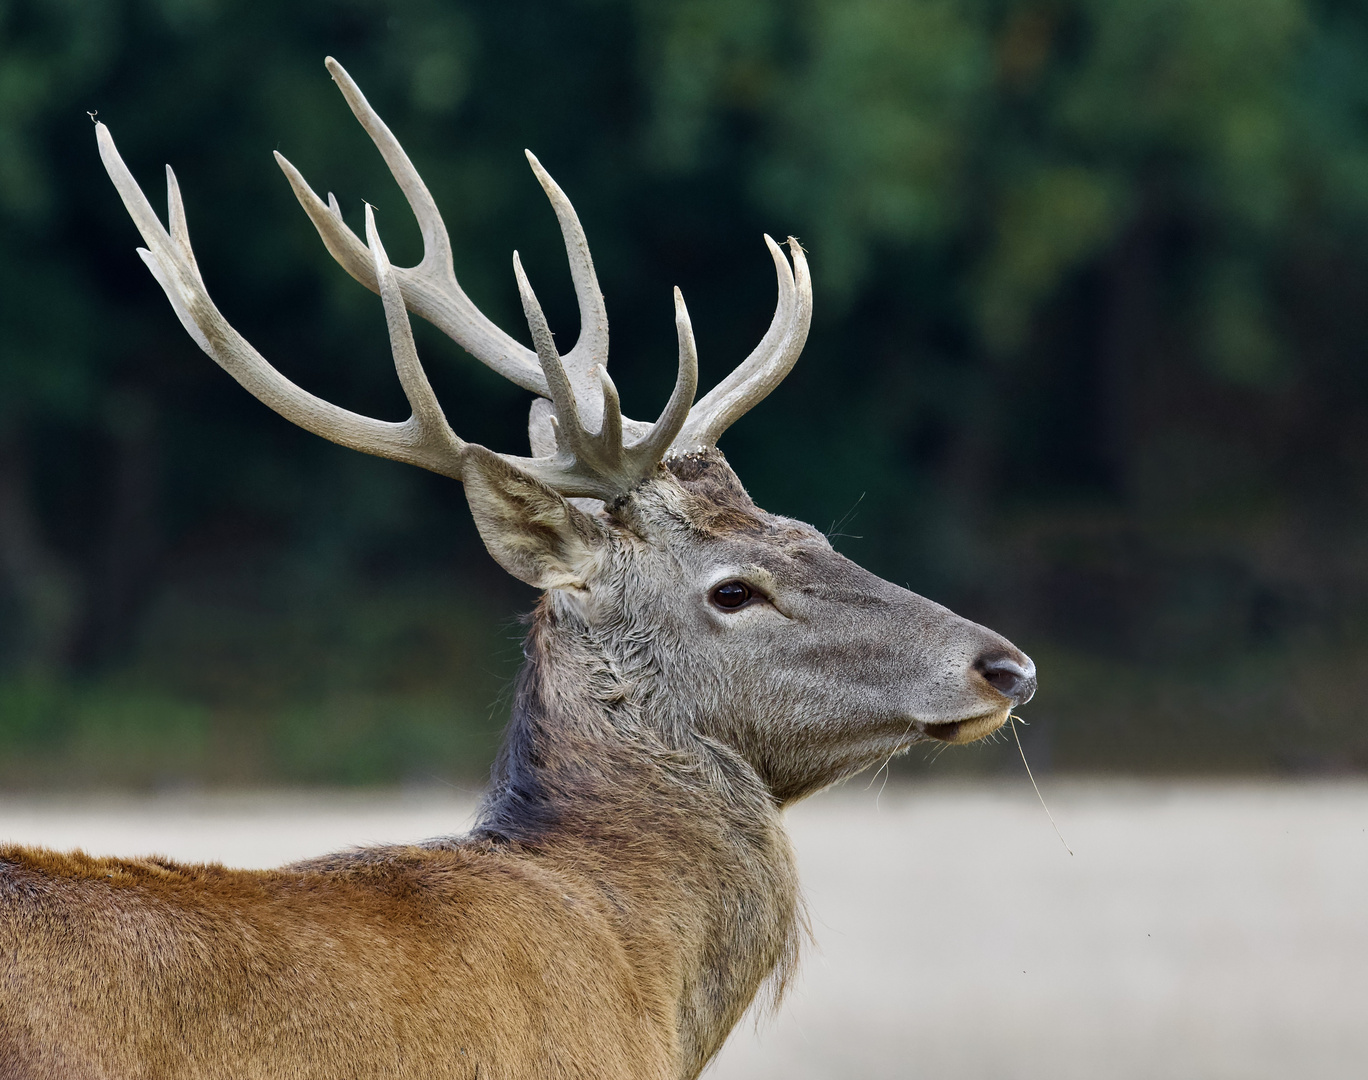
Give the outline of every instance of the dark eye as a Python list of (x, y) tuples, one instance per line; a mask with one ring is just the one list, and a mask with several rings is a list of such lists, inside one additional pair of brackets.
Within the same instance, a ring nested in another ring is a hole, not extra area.
[(725, 610), (734, 610), (745, 606), (754, 596), (754, 591), (747, 585), (741, 581), (731, 580), (722, 583), (714, 587), (711, 593), (711, 599), (714, 605)]

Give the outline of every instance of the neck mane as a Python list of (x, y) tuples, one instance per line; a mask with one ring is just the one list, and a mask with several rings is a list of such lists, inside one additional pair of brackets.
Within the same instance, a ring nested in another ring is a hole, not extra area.
[(793, 857), (777, 803), (753, 768), (732, 750), (700, 737), (651, 708), (650, 674), (626, 677), (624, 664), (574, 616), (547, 596), (534, 613), (511, 719), (473, 835), (488, 842), (515, 844), (548, 864), (587, 878), (612, 913), (647, 995), (674, 1011), (682, 1060), (696, 1072), (708, 1062), (763, 987), (776, 1005), (794, 968), (805, 925)]

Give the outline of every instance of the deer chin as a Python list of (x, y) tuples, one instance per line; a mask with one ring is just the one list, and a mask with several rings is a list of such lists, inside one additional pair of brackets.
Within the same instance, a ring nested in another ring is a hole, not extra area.
[(926, 736), (950, 744), (964, 744), (974, 742), (987, 736), (998, 730), (1007, 722), (1011, 708), (1004, 708), (993, 712), (956, 721), (937, 723), (925, 723), (918, 726)]

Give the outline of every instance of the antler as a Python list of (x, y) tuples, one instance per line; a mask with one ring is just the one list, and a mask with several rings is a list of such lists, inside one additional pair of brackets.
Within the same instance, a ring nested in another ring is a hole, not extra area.
[[(295, 424), (342, 445), (461, 479), (468, 445), (450, 427), (419, 362), (397, 270), (390, 263), (379, 238), (371, 206), (366, 206), (367, 255), (384, 307), (396, 371), (412, 410), (409, 420), (397, 424), (362, 416), (316, 397), (281, 374), (227, 322), (208, 295), (190, 243), (182, 199), (173, 171), (167, 166), (169, 231), (164, 227), (122, 159), (105, 124), (97, 123), (97, 142), (106, 169), (148, 247), (137, 251), (165, 292), (184, 327), (201, 348), (256, 398)], [(696, 386), (696, 353), (687, 312), (676, 289), (676, 319), (679, 336), (679, 371), (675, 389), (659, 421), (631, 446), (624, 446), (617, 391), (601, 365), (590, 371), (599, 382), (605, 406), (597, 434), (584, 428), (564, 363), (554, 348), (548, 326), (515, 253), (515, 273), (538, 353), (540, 372), (564, 425), (564, 448), (552, 455), (532, 458), (498, 455), (566, 496), (616, 501), (654, 471), (687, 417)]]
[[(658, 465), (688, 417), (697, 384), (697, 356), (690, 320), (679, 288), (674, 289), (676, 324), (679, 347), (678, 373), (674, 390), (658, 421), (633, 446), (623, 444), (623, 422), (617, 390), (604, 366), (598, 364), (593, 371), (599, 381), (604, 404), (601, 427), (596, 435), (589, 432), (581, 421), (576, 397), (543, 314), (515, 251), (514, 268), (522, 304), (557, 414), (549, 419), (561, 451), (551, 460), (556, 464), (528, 469), (555, 489), (567, 493), (573, 479), (580, 479), (587, 489), (579, 493), (610, 501), (618, 494), (629, 490)], [(588, 491), (589, 486), (599, 486), (601, 491)]]
[(767, 396), (790, 372), (805, 344), (812, 316), (812, 290), (805, 254), (796, 238), (789, 236), (788, 244), (793, 260), (792, 272), (781, 249), (768, 234), (764, 238), (774, 261), (778, 282), (778, 303), (771, 325), (761, 341), (747, 358), (695, 405), (671, 450), (680, 453), (714, 446), (728, 427)]
[[(408, 309), (431, 322), (482, 363), (543, 398), (553, 397), (538, 356), (498, 328), (470, 301), (455, 278), (450, 238), (431, 194), (402, 147), (341, 65), (330, 56), (325, 63), (353, 112), (380, 151), (418, 220), (424, 243), (424, 258), (413, 268), (395, 268), (395, 276)], [(811, 287), (805, 258), (798, 242), (790, 236), (793, 270), (776, 242), (765, 236), (776, 267), (779, 298), (772, 324), (752, 354), (694, 407), (669, 451), (680, 452), (712, 446), (728, 427), (763, 398), (787, 375), (805, 343), (812, 312)], [(606, 314), (584, 231), (569, 199), (529, 150), (526, 155), (559, 220), (580, 310), (581, 334), (574, 348), (561, 359), (580, 416), (589, 424), (600, 424), (606, 409), (597, 369), (607, 370), (608, 331)], [(343, 221), (338, 202), (331, 192), (325, 205), (292, 164), (277, 152), (275, 157), (330, 253), (354, 278), (374, 291), (379, 289), (367, 248)], [(535, 403), (530, 421), (534, 450), (553, 450), (545, 423), (545, 405)], [(620, 416), (626, 432), (644, 438), (649, 425)]]
[[(200, 347), (252, 395), (298, 426), (350, 448), (413, 464), (459, 479), (465, 443), (451, 430), (419, 364), (403, 304), (395, 286), (385, 304), (396, 368), (413, 411), (408, 421), (396, 423), (369, 418), (331, 404), (296, 385), (267, 362), (222, 316), (207, 293), (190, 242), (180, 191), (171, 167), (166, 167), (170, 232), (163, 225), (118, 153), (106, 125), (95, 124), (100, 155), (113, 182), (148, 247), (137, 252), (165, 292), (183, 326)], [(393, 276), (374, 230), (373, 215), (367, 206), (367, 228), (373, 239), (371, 254), (373, 270), (382, 286)]]
[(576, 346), (563, 357), (556, 350), (543, 315), (515, 253), (515, 275), (537, 351), (529, 351), (486, 318), (462, 291), (454, 275), (451, 242), (434, 201), (403, 149), (340, 65), (330, 57), (326, 64), (354, 112), (382, 154), (418, 220), (424, 241), (424, 258), (412, 268), (394, 268), (386, 257), (367, 204), (365, 244), (346, 226), (334, 195), (325, 206), (286, 158), (276, 158), (331, 254), (351, 275), (383, 297), (396, 370), (413, 412), (403, 424), (381, 421), (340, 408), (300, 388), (270, 365), (222, 316), (207, 293), (190, 244), (181, 197), (173, 172), (167, 167), (170, 230), (165, 229), (116, 150), (106, 126), (96, 124), (101, 158), (148, 247), (138, 252), (168, 296), (182, 324), (200, 346), (254, 396), (297, 425), (342, 445), (461, 478), (467, 444), (449, 426), (418, 361), (405, 308), (427, 319), (483, 363), (545, 399), (534, 403), (530, 420), (533, 458), (500, 456), (567, 496), (615, 501), (657, 468), (663, 456), (714, 446), (723, 432), (774, 388), (791, 369), (806, 339), (812, 312), (811, 287), (803, 249), (792, 236), (788, 241), (793, 267), (770, 236), (764, 237), (775, 264), (779, 294), (775, 315), (763, 339), (747, 359), (690, 410), (697, 381), (696, 354), (689, 318), (678, 289), (674, 290), (680, 362), (674, 392), (654, 426), (624, 417), (607, 369), (608, 323), (584, 232), (569, 200), (529, 151), (528, 158), (559, 219), (580, 308), (581, 334)]
[[(434, 199), (401, 145), (342, 66), (330, 56), (324, 62), (350, 107), (382, 155), (418, 221), (424, 245), (423, 259), (412, 268), (394, 268), (407, 307), (437, 327), (474, 357), (511, 381), (546, 398), (550, 394), (536, 355), (491, 322), (468, 298), (455, 277), (450, 238)], [(580, 312), (581, 339), (563, 360), (587, 418), (596, 422), (601, 409), (592, 367), (608, 363), (608, 329), (606, 313), (583, 229), (568, 198), (528, 150), (527, 157), (558, 217), (566, 247)], [(278, 152), (274, 156), (330, 253), (354, 278), (373, 291), (379, 290), (367, 248), (343, 221), (338, 201), (331, 192), (325, 205), (291, 163)]]

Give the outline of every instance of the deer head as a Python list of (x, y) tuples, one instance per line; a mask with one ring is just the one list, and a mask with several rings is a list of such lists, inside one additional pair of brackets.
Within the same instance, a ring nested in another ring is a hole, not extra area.
[[(327, 64), (350, 106), (391, 168), (421, 226), (425, 256), (411, 269), (391, 266), (367, 205), (365, 243), (344, 224), (336, 198), (323, 203), (288, 160), (275, 156), (328, 249), (353, 277), (381, 295), (397, 373), (413, 412), (402, 424), (367, 418), (319, 399), (281, 375), (223, 318), (206, 291), (190, 242), (179, 187), (168, 167), (169, 229), (165, 228), (122, 161), (104, 124), (96, 125), (102, 159), (148, 247), (138, 251), (193, 339), (249, 392), (293, 423), (347, 447), (417, 465), (462, 481), (475, 522), (490, 553), (509, 573), (545, 591), (538, 631), (575, 640), (574, 660), (543, 674), (546, 695), (570, 701), (586, 683), (608, 682), (604, 700), (628, 701), (637, 722), (671, 745), (695, 738), (721, 747), (753, 771), (779, 802), (792, 801), (925, 739), (967, 743), (991, 733), (1035, 690), (1034, 664), (1004, 638), (862, 569), (836, 552), (816, 528), (757, 509), (716, 447), (720, 435), (785, 377), (805, 343), (812, 312), (811, 288), (802, 247), (790, 237), (787, 254), (766, 236), (778, 282), (778, 305), (769, 329), (753, 352), (719, 385), (695, 403), (696, 354), (688, 313), (675, 290), (678, 372), (672, 395), (654, 424), (625, 418), (607, 367), (607, 319), (584, 234), (569, 200), (531, 154), (527, 156), (560, 221), (580, 310), (580, 341), (562, 357), (515, 252), (514, 271), (535, 350), (529, 350), (493, 325), (468, 299), (454, 277), (451, 244), (437, 207), (406, 154), (339, 63)], [(530, 416), (531, 457), (499, 454), (460, 438), (449, 426), (418, 361), (408, 319), (410, 311), (430, 321), (481, 362), (537, 395)]]

